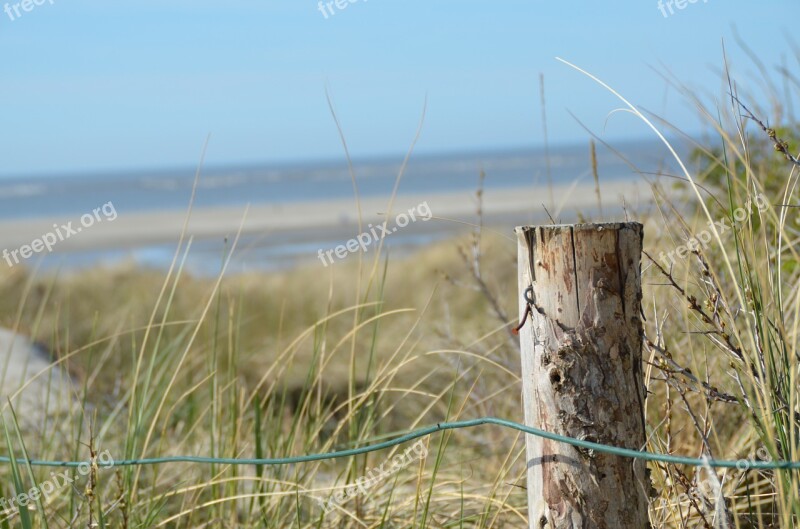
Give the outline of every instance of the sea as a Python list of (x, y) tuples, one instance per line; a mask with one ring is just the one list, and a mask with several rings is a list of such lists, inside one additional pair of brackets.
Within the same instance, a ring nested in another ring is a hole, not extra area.
[[(0, 177), (0, 222), (47, 217), (73, 218), (110, 201), (118, 211), (132, 212), (165, 211), (186, 211), (192, 194), (196, 167), (138, 170), (80, 174), (6, 175)], [(589, 144), (585, 143), (544, 148), (530, 147), (501, 150), (412, 155), (403, 175), (397, 194), (417, 195), (478, 189), (481, 173), (485, 189), (528, 187), (545, 189), (550, 181), (555, 185), (593, 181)], [(194, 201), (194, 208), (303, 202), (353, 198), (353, 184), (347, 160), (343, 158), (328, 161), (271, 163), (201, 168)], [(613, 143), (613, 149), (597, 144), (597, 164), (601, 183), (621, 179), (639, 180), (675, 172), (675, 164), (665, 146), (657, 141), (633, 140)], [(128, 249), (101, 249), (48, 256), (39, 263), (45, 267), (78, 268), (128, 259), (144, 266), (163, 268), (170, 264), (175, 246), (160, 244)], [(353, 170), (361, 197), (390, 196), (402, 166), (403, 156), (355, 159)], [(267, 244), (248, 243), (251, 252), (261, 253), (252, 262), (264, 263), (264, 269), (290, 266), (320, 247), (321, 241), (272, 240)], [(218, 242), (199, 241), (189, 266), (195, 273), (212, 274), (219, 269), (220, 249)], [(447, 233), (411, 233), (387, 239), (387, 244), (407, 249), (432, 242)], [(680, 154), (685, 155), (688, 149), (679, 147)]]

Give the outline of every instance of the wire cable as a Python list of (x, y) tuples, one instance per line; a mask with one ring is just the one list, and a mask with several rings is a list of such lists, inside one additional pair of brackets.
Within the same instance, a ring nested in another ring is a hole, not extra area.
[[(800, 470), (800, 462), (791, 461), (717, 460), (654, 453), (606, 445), (556, 434), (500, 418), (485, 417), (476, 419), (441, 423), (416, 430), (390, 440), (362, 447), (326, 453), (321, 453), (279, 458), (250, 459), (230, 458), (219, 458), (196, 456), (177, 456), (124, 460), (98, 463), (99, 468), (156, 465), (175, 463), (217, 464), (228, 465), (279, 466), (350, 457), (391, 448), (438, 432), (468, 428), (486, 425), (494, 425), (518, 431), (565, 444), (602, 453), (624, 457), (700, 467), (772, 470)], [(74, 468), (91, 463), (90, 461), (66, 461), (28, 460), (16, 458), (16, 463), (44, 467)], [(0, 463), (11, 463), (11, 457), (0, 457)]]

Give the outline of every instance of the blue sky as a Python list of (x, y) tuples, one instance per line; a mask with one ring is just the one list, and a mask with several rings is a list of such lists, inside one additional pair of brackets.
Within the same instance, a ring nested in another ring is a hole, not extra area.
[(690, 133), (700, 130), (695, 112), (661, 77), (666, 72), (697, 90), (719, 97), (723, 89), (718, 77), (724, 40), (738, 80), (748, 82), (756, 70), (733, 40), (733, 27), (770, 68), (781, 64), (782, 55), (796, 67), (786, 36), (789, 19), (798, 15), (796, 0), (699, 0), (665, 18), (654, 0), (573, 1), (359, 0), (325, 19), (316, 0), (135, 1), (49, 0), (14, 19), (0, 12), (0, 175), (117, 170), (195, 165), (207, 134), (212, 135), (206, 162), (212, 165), (340, 158), (343, 152), (324, 96), (327, 84), (354, 157), (403, 154), (412, 140), (427, 95), (427, 116), (417, 152), (426, 153), (542, 145), (539, 93), (539, 72), (545, 75), (550, 143), (584, 142), (586, 135), (567, 110), (608, 139), (651, 137), (646, 129), (627, 115), (617, 114), (606, 123), (607, 114), (618, 106), (611, 96), (586, 78), (555, 60), (558, 55), (600, 76), (639, 105), (663, 115)]

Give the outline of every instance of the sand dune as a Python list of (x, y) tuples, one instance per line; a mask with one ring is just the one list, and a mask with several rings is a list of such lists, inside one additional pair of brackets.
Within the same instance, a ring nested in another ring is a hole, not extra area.
[(32, 425), (41, 427), (43, 420), (68, 412), (72, 389), (70, 376), (58, 366), (54, 366), (48, 353), (24, 336), (7, 329), (0, 328), (0, 396), (2, 400), (0, 407), (6, 419), (10, 419), (7, 399), (10, 398), (19, 423), (24, 426)]

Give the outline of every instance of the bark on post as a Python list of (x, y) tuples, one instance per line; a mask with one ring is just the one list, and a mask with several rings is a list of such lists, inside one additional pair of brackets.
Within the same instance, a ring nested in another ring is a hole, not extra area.
[[(528, 226), (516, 228), (519, 241), (519, 282), (521, 315), (527, 310), (524, 291), (533, 285), (532, 318), (520, 330), (525, 420), (528, 425), (567, 436), (633, 449), (642, 449), (645, 443), (644, 398), (641, 359), (642, 331), (640, 265), (643, 231), (639, 223)], [(531, 529), (593, 528), (619, 529), (651, 527), (648, 520), (649, 474), (643, 461), (597, 453), (527, 435), (527, 447), (529, 516)]]

